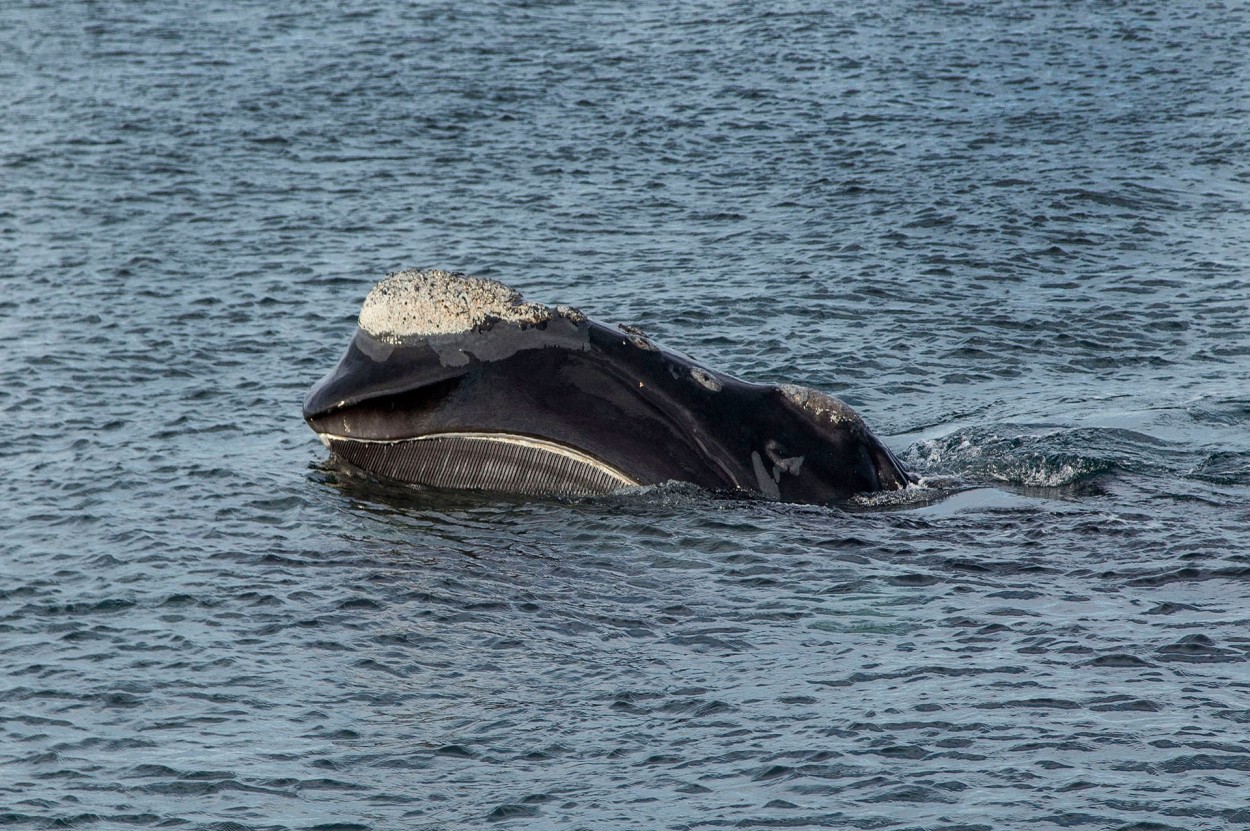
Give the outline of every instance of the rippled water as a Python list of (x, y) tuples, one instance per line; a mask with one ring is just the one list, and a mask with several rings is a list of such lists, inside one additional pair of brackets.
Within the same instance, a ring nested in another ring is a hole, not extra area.
[[(715, 828), (719, 827), (1211, 829), (1250, 824), (1250, 232), (1250, 11), (1240, 2), (845, 4), (384, 3), (15, 3), (0, 7), (0, 412), (5, 423), (0, 488), (0, 823), (22, 827), (347, 828)], [(918, 499), (802, 508), (671, 487), (569, 504), (388, 491), (336, 471), (298, 415), (303, 393), (340, 355), (367, 287), (389, 269), (424, 264), (505, 279), (539, 301), (577, 304), (602, 320), (640, 323), (657, 341), (750, 380), (804, 382), (845, 397), (930, 486)]]

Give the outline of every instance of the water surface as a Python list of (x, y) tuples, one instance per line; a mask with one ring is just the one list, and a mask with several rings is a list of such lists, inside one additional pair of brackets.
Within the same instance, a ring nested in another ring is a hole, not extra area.
[[(1250, 58), (1250, 13), (1239, 3), (880, 2), (871, 10), (817, 3), (73, 3), (16, 0), (0, 10), (0, 336), (0, 410), (6, 427), (0, 457), (0, 820), (15, 827), (418, 828), (698, 829), (702, 827), (1215, 829), (1245, 824), (1250, 747)], [(390, 269), (441, 266), (508, 281), (536, 301), (573, 303), (602, 320), (640, 324), (659, 342), (752, 381), (807, 383), (846, 398), (913, 469), (941, 486), (919, 501), (800, 507), (671, 487), (571, 503), (388, 491), (336, 470), (298, 416), (303, 393), (341, 354), (368, 286)]]

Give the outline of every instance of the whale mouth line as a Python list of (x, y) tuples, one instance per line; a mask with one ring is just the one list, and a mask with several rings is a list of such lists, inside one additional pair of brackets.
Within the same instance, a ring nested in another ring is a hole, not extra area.
[(629, 487), (638, 487), (642, 483), (615, 467), (576, 448), (549, 440), (517, 434), (493, 432), (451, 431), (392, 439), (374, 439), (318, 433), (318, 437), (334, 454), (356, 466), (403, 482), (445, 488), (464, 488), (538, 495), (583, 496), (607, 493)]

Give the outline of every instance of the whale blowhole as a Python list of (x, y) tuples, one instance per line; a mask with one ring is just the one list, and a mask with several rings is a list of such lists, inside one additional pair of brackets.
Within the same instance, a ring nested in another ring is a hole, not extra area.
[(381, 341), (397, 344), (413, 338), (469, 331), (491, 320), (501, 320), (521, 324), (537, 324), (551, 319), (555, 313), (546, 305), (525, 302), (519, 292), (500, 282), (437, 269), (410, 269), (391, 273), (372, 287), (364, 302), (358, 320), (360, 328)]

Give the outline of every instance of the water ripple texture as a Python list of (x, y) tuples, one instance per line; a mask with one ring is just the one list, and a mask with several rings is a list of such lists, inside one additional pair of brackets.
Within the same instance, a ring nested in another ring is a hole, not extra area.
[[(1250, 9), (1238, 2), (740, 3), (476, 2), (64, 3), (12, 0), (0, 6), (0, 416), (0, 825), (17, 828), (360, 829), (1072, 828), (1221, 830), (1250, 822), (1250, 140)], [(573, 304), (749, 380), (806, 383), (847, 399), (922, 480), (909, 495), (806, 508), (667, 486), (583, 501), (528, 501), (384, 488), (334, 466), (298, 416), (303, 393), (342, 353), (366, 289), (387, 270), (424, 265), (504, 279), (540, 302)]]

